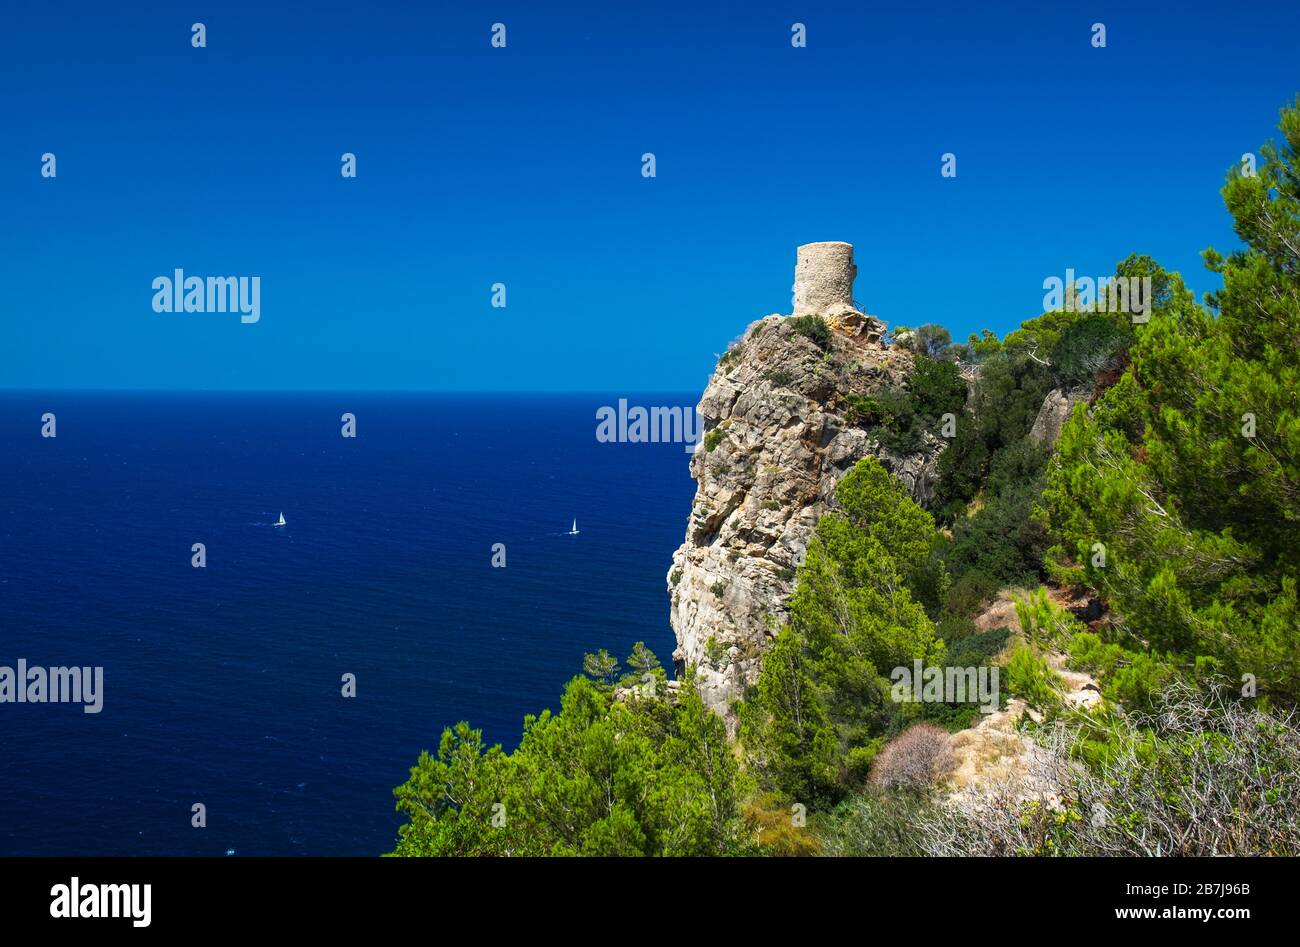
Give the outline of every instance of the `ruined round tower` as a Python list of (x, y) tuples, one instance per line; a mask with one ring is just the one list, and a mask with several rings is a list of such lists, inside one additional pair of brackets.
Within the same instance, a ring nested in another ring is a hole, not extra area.
[(798, 247), (793, 295), (793, 315), (814, 314), (825, 315), (837, 310), (856, 309), (853, 300), (853, 285), (857, 272), (853, 257), (853, 245), (843, 242), (830, 241), (805, 244)]

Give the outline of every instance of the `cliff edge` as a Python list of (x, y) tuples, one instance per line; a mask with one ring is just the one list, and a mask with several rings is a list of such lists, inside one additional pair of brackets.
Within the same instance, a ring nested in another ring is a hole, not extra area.
[(902, 480), (918, 501), (926, 501), (935, 482), (937, 459), (945, 441), (929, 434), (919, 452), (898, 455), (886, 449), (859, 422), (852, 400), (904, 383), (913, 367), (911, 353), (884, 345), (885, 323), (860, 311), (851, 296), (855, 268), (850, 244), (825, 243), (799, 247), (793, 308), (800, 316), (770, 315), (752, 323), (721, 358), (697, 407), (706, 434), (691, 460), (691, 473), (698, 485), (683, 544), (676, 550), (668, 576), (672, 624), (678, 645), (673, 657), (679, 675), (693, 665), (703, 700), (735, 729), (731, 706), (757, 678), (762, 655), (785, 621), (796, 567), (801, 564), (818, 518), (833, 506), (835, 485), (860, 459), (872, 455)]

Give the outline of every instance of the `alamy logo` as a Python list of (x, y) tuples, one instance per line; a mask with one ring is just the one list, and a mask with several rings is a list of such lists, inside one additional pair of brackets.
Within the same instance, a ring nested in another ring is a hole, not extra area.
[(916, 660), (912, 669), (903, 666), (895, 667), (889, 676), (892, 682), (891, 697), (895, 702), (940, 703), (952, 704), (967, 703), (979, 703), (981, 712), (987, 714), (997, 711), (1000, 704), (999, 668), (984, 666), (974, 667), (932, 666), (926, 667), (921, 660)]
[(50, 890), (51, 897), (50, 916), (56, 918), (131, 918), (133, 926), (139, 928), (148, 927), (151, 922), (151, 884), (81, 884), (78, 877), (73, 876), (68, 884), (56, 884)]
[(619, 399), (617, 408), (610, 406), (602, 406), (596, 410), (596, 440), (601, 443), (684, 443), (687, 453), (693, 453), (698, 446), (702, 435), (702, 424), (696, 410), (679, 406), (629, 407), (627, 399)]
[(182, 269), (176, 269), (172, 277), (160, 276), (153, 280), (152, 287), (155, 291), (152, 303), (153, 311), (158, 313), (183, 312), (187, 313), (240, 312), (242, 324), (258, 323), (260, 317), (260, 276), (199, 277), (195, 276), (186, 277)]
[(1043, 281), (1042, 286), (1047, 292), (1043, 298), (1043, 312), (1118, 312), (1132, 314), (1134, 324), (1149, 322), (1152, 304), (1152, 277), (1076, 277), (1074, 269), (1068, 268), (1064, 279), (1052, 275)]
[(82, 703), (83, 712), (89, 714), (99, 713), (103, 706), (103, 667), (56, 667), (28, 666), (26, 659), (19, 658), (16, 667), (0, 666), (0, 703)]

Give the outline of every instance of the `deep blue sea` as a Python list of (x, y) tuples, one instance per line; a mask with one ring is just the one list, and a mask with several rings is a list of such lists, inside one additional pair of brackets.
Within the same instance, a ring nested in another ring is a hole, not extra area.
[[(319, 854), (373, 855), (391, 850), (399, 820), (391, 795), (423, 748), (435, 749), (442, 728), (464, 718), (513, 749), (525, 714), (552, 707), (586, 652), (605, 647), (621, 658), (642, 639), (669, 665), (673, 647), (664, 577), (683, 535), (693, 491), (682, 444), (600, 444), (595, 437), (597, 407), (616, 404), (618, 395), (537, 395), (23, 393), (0, 394), (0, 664), (104, 666), (104, 710), (86, 715), (78, 704), (0, 704), (0, 855)], [(694, 395), (631, 396), (633, 404), (693, 405)], [(56, 414), (57, 438), (40, 437), (43, 413)], [(206, 805), (207, 828), (191, 828), (191, 805)], [(358, 418), (355, 440), (340, 435), (344, 411)], [(206, 544), (207, 568), (191, 567), (191, 546)], [(491, 567), (493, 543), (506, 544), (506, 568)], [(340, 694), (345, 673), (356, 674), (357, 697)], [(564, 535), (576, 517), (580, 535)]]

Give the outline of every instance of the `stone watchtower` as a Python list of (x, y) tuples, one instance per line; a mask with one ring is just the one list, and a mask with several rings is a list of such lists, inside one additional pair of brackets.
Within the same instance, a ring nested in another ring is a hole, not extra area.
[(813, 314), (827, 315), (846, 309), (857, 311), (853, 301), (853, 285), (857, 272), (851, 243), (830, 241), (806, 244), (798, 247), (793, 296), (793, 315)]

